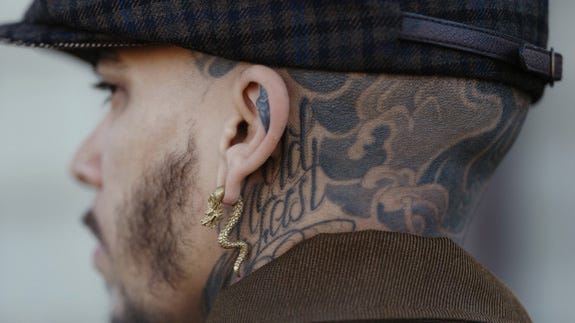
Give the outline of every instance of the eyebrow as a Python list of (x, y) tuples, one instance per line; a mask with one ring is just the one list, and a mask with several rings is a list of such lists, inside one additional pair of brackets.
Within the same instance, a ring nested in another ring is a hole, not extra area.
[(103, 50), (99, 52), (94, 65), (94, 70), (97, 74), (98, 68), (101, 64), (111, 65), (115, 69), (123, 70), (128, 67), (115, 50)]

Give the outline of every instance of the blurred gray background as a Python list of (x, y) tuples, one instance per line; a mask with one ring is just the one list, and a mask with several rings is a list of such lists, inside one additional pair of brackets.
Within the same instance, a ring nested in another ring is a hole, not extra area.
[[(63, 56), (43, 50), (0, 46), (0, 323), (44, 323), (107, 322), (108, 310), (107, 296), (101, 280), (92, 268), (92, 252), (95, 242), (80, 223), (81, 215), (90, 204), (91, 193), (73, 182), (66, 168), (76, 147), (104, 113), (103, 104), (105, 94), (97, 93), (89, 86), (97, 80), (89, 67)], [(529, 311), (535, 322), (575, 322), (575, 219), (572, 211), (575, 200), (575, 71), (574, 0), (553, 0), (550, 6), (550, 45), (563, 54), (566, 61), (563, 81), (548, 89), (545, 98), (531, 110), (519, 139), (492, 179), (475, 217), (470, 234), (464, 246), (511, 287)], [(28, 5), (28, 0), (0, 0), (0, 23), (19, 19)]]

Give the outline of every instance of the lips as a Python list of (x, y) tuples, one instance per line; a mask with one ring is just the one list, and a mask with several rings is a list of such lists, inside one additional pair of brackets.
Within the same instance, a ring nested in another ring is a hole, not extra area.
[(84, 224), (92, 233), (97, 239), (102, 247), (107, 251), (106, 245), (102, 235), (101, 230), (96, 219), (94, 214), (93, 209), (89, 209), (84, 215), (82, 220)]
[(92, 233), (96, 238), (98, 242), (93, 254), (93, 262), (95, 267), (106, 280), (110, 275), (110, 263), (108, 255), (108, 249), (102, 234), (102, 232), (98, 223), (93, 209), (89, 209), (83, 217), (82, 220), (84, 224)]

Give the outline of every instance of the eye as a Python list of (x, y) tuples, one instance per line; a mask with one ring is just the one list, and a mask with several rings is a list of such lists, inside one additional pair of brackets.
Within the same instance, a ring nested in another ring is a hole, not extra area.
[(109, 91), (112, 93), (113, 93), (117, 90), (118, 86), (114, 84), (104, 81), (100, 81), (102, 82), (95, 83), (93, 87), (99, 90)]
[(110, 92), (110, 94), (114, 94), (117, 91), (118, 87), (117, 85), (105, 81), (101, 81), (93, 85), (94, 88), (96, 89)]
[(105, 91), (109, 94), (105, 100), (104, 103), (105, 104), (112, 102), (112, 106), (117, 105), (115, 101), (119, 101), (115, 99), (117, 93), (120, 92), (121, 88), (119, 85), (105, 81), (101, 81), (93, 85), (94, 89)]

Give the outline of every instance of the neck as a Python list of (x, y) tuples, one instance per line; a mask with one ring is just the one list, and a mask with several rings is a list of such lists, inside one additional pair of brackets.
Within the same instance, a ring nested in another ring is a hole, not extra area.
[[(290, 83), (290, 93), (294, 100), (288, 128), (277, 151), (260, 170), (248, 178), (242, 193), (246, 201), (240, 238), (246, 239), (253, 248), (244, 270), (248, 273), (276, 258), (294, 245), (319, 233), (330, 233), (375, 230), (410, 233), (428, 237), (447, 237), (461, 244), (464, 240), (473, 212), (485, 184), (499, 162), (514, 141), (527, 112), (528, 98), (501, 86), (479, 82), (439, 78), (412, 78), (354, 75), (339, 81), (339, 87), (329, 92), (312, 92), (299, 83), (317, 84), (308, 80)], [(302, 75), (295, 75), (294, 79), (302, 80)], [(345, 117), (338, 119), (338, 113)]]
[[(301, 167), (296, 171), (290, 171), (290, 166), (270, 160), (264, 171), (251, 177), (245, 186), (243, 192), (246, 207), (243, 215), (241, 232), (238, 238), (248, 241), (251, 249), (249, 258), (244, 265), (244, 276), (276, 258), (300, 242), (321, 233), (338, 233), (365, 230), (376, 230), (408, 233), (432, 237), (445, 236), (461, 243), (472, 213), (459, 210), (457, 214), (449, 215), (450, 210), (458, 209), (449, 205), (449, 191), (441, 185), (434, 183), (418, 183), (415, 172), (403, 169), (400, 173), (382, 165), (365, 177), (354, 181), (336, 181), (326, 175), (320, 161), (319, 154), (313, 154), (306, 160), (302, 154), (297, 162)], [(461, 224), (458, 228), (449, 228), (442, 220), (450, 217)], [(451, 200), (454, 205), (469, 207), (473, 200)], [(282, 149), (295, 148), (299, 143), (286, 141)], [(477, 192), (473, 192), (474, 201)]]
[[(411, 78), (380, 76), (342, 76), (332, 88), (314, 92), (303, 84), (317, 84), (304, 76), (290, 74), (296, 81), (289, 82), (290, 95), (294, 100), (289, 126), (276, 152), (261, 169), (246, 179), (242, 194), (245, 200), (245, 207), (238, 238), (247, 241), (251, 247), (249, 259), (243, 265), (243, 276), (273, 260), (298, 243), (321, 233), (351, 232), (361, 230), (377, 230), (412, 233), (428, 237), (444, 236), (462, 244), (474, 208), (485, 183), (516, 137), (526, 114), (529, 101), (527, 97), (501, 85), (443, 78)], [(235, 253), (228, 253), (216, 267), (208, 284), (215, 295), (219, 288), (232, 282), (230, 265), (235, 258)]]

